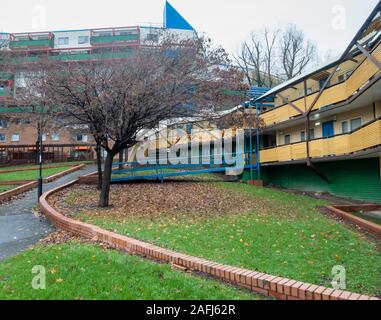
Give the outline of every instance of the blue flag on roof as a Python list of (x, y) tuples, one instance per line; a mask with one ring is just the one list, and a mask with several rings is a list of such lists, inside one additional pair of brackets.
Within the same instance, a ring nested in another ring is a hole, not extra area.
[(170, 29), (191, 30), (193, 31), (194, 29), (182, 15), (167, 1), (166, 2), (164, 12), (164, 27)]

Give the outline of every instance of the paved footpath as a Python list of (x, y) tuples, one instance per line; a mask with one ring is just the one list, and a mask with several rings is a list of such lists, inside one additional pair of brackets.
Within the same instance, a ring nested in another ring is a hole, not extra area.
[[(54, 230), (46, 218), (42, 217), (38, 218), (32, 212), (33, 207), (38, 204), (37, 197), (37, 189), (33, 189), (13, 200), (0, 205), (0, 260), (13, 256), (34, 244)], [(96, 166), (90, 165), (79, 171), (74, 172), (50, 183), (44, 184), (43, 191), (45, 192), (75, 179), (81, 176), (96, 170)]]

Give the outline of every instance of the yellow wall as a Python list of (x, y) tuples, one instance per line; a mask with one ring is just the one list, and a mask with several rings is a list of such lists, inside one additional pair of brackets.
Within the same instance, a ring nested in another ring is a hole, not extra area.
[[(356, 69), (351, 77), (346, 81), (326, 89), (322, 94), (312, 110), (318, 110), (323, 107), (331, 105), (347, 99), (353, 95), (356, 91), (369, 81), (372, 76), (376, 75), (379, 71), (375, 64), (368, 59), (367, 59)], [(267, 125), (272, 125), (286, 121), (293, 117), (300, 116), (299, 112), (289, 105), (285, 105), (275, 109), (261, 114), (261, 117)], [(301, 110), (305, 110), (305, 98), (301, 98), (292, 102)], [(381, 44), (373, 51), (372, 55), (377, 59), (381, 61)], [(318, 92), (310, 95), (306, 97), (307, 106), (310, 106), (318, 94)], [(293, 89), (288, 89), (288, 92), (297, 91)]]
[[(334, 133), (335, 135), (343, 133), (342, 130), (342, 122), (347, 120), (350, 127), (350, 120), (358, 118), (362, 118), (362, 125), (370, 122), (374, 120), (374, 116), (373, 105), (371, 105), (345, 112), (339, 113), (334, 116), (326, 117), (322, 117), (317, 119), (310, 122), (310, 128), (314, 128), (315, 132), (315, 138), (322, 138), (322, 123), (330, 121), (334, 121)], [(301, 131), (305, 131), (305, 124), (296, 126), (280, 130), (277, 131), (277, 145), (284, 145), (284, 136), (290, 133), (291, 137), (291, 143), (300, 142), (301, 140)], [(379, 111), (381, 111), (381, 101), (379, 101), (378, 104)], [(320, 125), (316, 126), (315, 123), (320, 123)], [(345, 111), (345, 108), (340, 110)], [(376, 118), (378, 117), (376, 114)]]
[[(343, 155), (367, 149), (376, 146), (381, 145), (381, 120), (378, 120), (352, 133), (325, 139), (319, 139), (310, 142), (310, 156), (313, 158), (317, 158), (326, 156)], [(307, 157), (306, 146), (306, 142), (303, 142), (294, 144), (282, 146), (261, 151), (261, 161), (262, 163), (287, 161), (305, 159)]]
[[(340, 76), (344, 76), (345, 81), (349, 77), (348, 72), (352, 72), (366, 59), (362, 54), (355, 58), (357, 59), (358, 63), (351, 61), (346, 61), (340, 65), (340, 69), (336, 72), (331, 81), (331, 85), (338, 84)], [(294, 88), (289, 88), (280, 93), (283, 96), (291, 101), (293, 101), (299, 98), (304, 97), (304, 83), (302, 82), (295, 85)], [(320, 87), (319, 86), (319, 81), (311, 79), (307, 79), (307, 89), (310, 94), (314, 92), (319, 91)], [(285, 103), (278, 96), (275, 100), (275, 106), (277, 107), (282, 105)], [(327, 72), (330, 73), (334, 71), (334, 67), (330, 69), (327, 69)]]

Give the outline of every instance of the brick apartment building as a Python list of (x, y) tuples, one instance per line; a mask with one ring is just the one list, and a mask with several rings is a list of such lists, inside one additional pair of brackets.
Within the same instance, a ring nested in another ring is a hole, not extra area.
[[(0, 33), (0, 41), (3, 47), (11, 53), (11, 57), (18, 60), (19, 69), (11, 72), (7, 70), (0, 70), (0, 163), (18, 163), (35, 161), (37, 154), (36, 143), (38, 139), (37, 124), (28, 117), (14, 102), (17, 95), (23, 87), (23, 65), (34, 63), (43, 57), (64, 63), (72, 61), (81, 62), (98, 62), (108, 59), (128, 59), (134, 49), (140, 46), (157, 42), (159, 32), (165, 30), (182, 37), (194, 36), (196, 30), (166, 1), (164, 12), (163, 26), (152, 26), (114, 27), (97, 29), (67, 30), (29, 33)], [(95, 159), (94, 141), (85, 127), (63, 127), (58, 124), (46, 130), (42, 136), (43, 144), (43, 155), (45, 161), (58, 161)]]

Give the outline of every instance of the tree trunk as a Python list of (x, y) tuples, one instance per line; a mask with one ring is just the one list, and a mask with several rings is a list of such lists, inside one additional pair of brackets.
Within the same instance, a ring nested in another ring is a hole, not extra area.
[(124, 154), (123, 150), (119, 152), (119, 170), (122, 170), (123, 169), (123, 165), (122, 163), (124, 162), (123, 157), (124, 159)]
[(102, 149), (100, 145), (97, 145), (96, 150), (97, 161), (98, 179), (98, 187), (97, 185), (98, 190), (101, 190), (102, 186), (102, 173), (103, 175), (102, 168)]
[(109, 201), (110, 185), (111, 181), (112, 169), (113, 160), (114, 156), (109, 152), (108, 151), (106, 158), (104, 166), (103, 177), (101, 192), (99, 202), (99, 206), (104, 208), (109, 206)]

